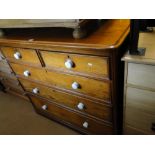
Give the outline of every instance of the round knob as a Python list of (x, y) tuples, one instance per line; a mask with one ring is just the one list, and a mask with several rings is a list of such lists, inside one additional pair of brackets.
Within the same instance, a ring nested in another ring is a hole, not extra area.
[(17, 51), (14, 55), (15, 59), (20, 59), (21, 58), (21, 54), (18, 52)]
[(24, 76), (28, 77), (29, 75), (30, 77), (30, 73), (27, 69), (25, 72), (24, 70)]
[(77, 106), (78, 109), (83, 110), (85, 106), (83, 103), (79, 103)]
[(84, 128), (88, 128), (88, 122), (84, 122), (83, 125)]
[(39, 89), (38, 88), (34, 88), (33, 91), (34, 94), (38, 94), (39, 93)]
[(68, 59), (65, 63), (66, 68), (70, 69), (73, 68), (74, 64), (74, 62), (72, 60)]
[(72, 88), (75, 89), (76, 89), (80, 88), (80, 84), (76, 83), (78, 82), (73, 82), (72, 84)]
[(42, 108), (43, 110), (47, 110), (48, 106), (47, 108), (47, 105), (43, 105)]

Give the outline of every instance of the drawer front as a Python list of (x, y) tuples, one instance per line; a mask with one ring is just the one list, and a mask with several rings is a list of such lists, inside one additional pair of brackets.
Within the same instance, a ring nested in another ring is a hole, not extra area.
[(131, 126), (140, 130), (144, 131), (144, 133), (153, 134), (155, 134), (155, 132), (151, 130), (152, 124), (153, 123), (155, 123), (155, 100), (154, 95), (155, 97), (155, 92), (133, 88), (128, 87), (127, 90), (126, 102), (125, 119), (125, 123)]
[(41, 65), (41, 64), (37, 54), (35, 50), (31, 49), (26, 49), (16, 48), (6, 47), (2, 47), (1, 49), (6, 58), (10, 60), (11, 61), (15, 61), (23, 63), (28, 63), (32, 65), (42, 66)]
[(52, 68), (65, 69), (70, 70), (87, 74), (92, 74), (90, 75), (105, 77), (109, 77), (109, 59), (106, 57), (88, 56), (79, 55), (71, 54), (56, 53), (54, 52), (41, 51), (41, 54), (43, 58), (45, 64), (47, 68)]
[(31, 99), (36, 108), (41, 110), (41, 108), (43, 112), (47, 113), (52, 117), (59, 119), (74, 125), (75, 126), (84, 130), (89, 133), (98, 134), (111, 134), (113, 133), (113, 129), (112, 126), (108, 125), (108, 124), (106, 125), (101, 122), (97, 121), (96, 120), (85, 117), (84, 116), (69, 110), (63, 108), (57, 105), (52, 103), (48, 103), (47, 101), (41, 100), (33, 96), (31, 96)]
[(14, 71), (17, 75), (24, 76), (26, 78), (30, 79), (37, 80), (45, 82), (46, 80), (46, 76), (45, 78), (46, 73), (44, 69), (39, 68), (31, 67), (24, 65), (17, 64), (13, 63), (10, 63), (11, 66)]
[(132, 84), (139, 86), (145, 87), (151, 89), (149, 88), (154, 89), (155, 89), (155, 66), (149, 65), (140, 64), (128, 63), (128, 76), (127, 83)]
[(56, 102), (61, 103), (64, 105), (76, 110), (83, 112), (83, 113), (92, 115), (101, 119), (103, 119), (107, 121), (112, 122), (112, 109), (111, 107), (102, 105), (94, 102), (90, 100), (73, 95), (68, 93), (63, 93), (65, 92), (60, 91), (44, 86), (37, 83), (31, 82), (27, 80), (23, 79), (20, 78), (20, 81), (23, 86), (24, 86), (25, 90), (41, 96), (52, 100)]
[(47, 78), (47, 82), (51, 84), (52, 85), (63, 88), (67, 89), (81, 93), (101, 99), (110, 101), (110, 83), (108, 82), (91, 79), (79, 76), (67, 74), (63, 74), (58, 72), (55, 72), (47, 71), (47, 75), (46, 73)]

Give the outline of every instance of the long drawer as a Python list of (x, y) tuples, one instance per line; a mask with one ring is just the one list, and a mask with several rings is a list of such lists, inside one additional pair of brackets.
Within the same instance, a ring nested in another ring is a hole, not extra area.
[(65, 108), (63, 108), (60, 106), (56, 104), (50, 102), (50, 103), (44, 100), (37, 98), (33, 96), (30, 96), (31, 100), (33, 103), (36, 109), (38, 109), (42, 111), (42, 114), (44, 114), (44, 113), (49, 115), (49, 117), (65, 122), (68, 124), (71, 124), (78, 129), (80, 129), (86, 132), (86, 133), (99, 134), (113, 134), (113, 128), (111, 125), (103, 123), (94, 119), (89, 118), (84, 116)]
[(41, 64), (38, 56), (35, 50), (33, 49), (25, 49), (19, 48), (5, 47), (1, 47), (1, 49), (6, 58), (11, 61), (14, 61), (22, 63), (27, 63), (32, 65), (41, 66)]
[(88, 74), (96, 76), (100, 76), (105, 78), (109, 78), (109, 61), (108, 57), (87, 56), (83, 55), (73, 54), (66, 53), (68, 54), (62, 53), (51, 52), (45, 51), (40, 51), (41, 54), (44, 61), (46, 67), (48, 68), (52, 68), (69, 70), (77, 72), (82, 72), (80, 73)]
[[(29, 79), (38, 80), (49, 84), (55, 87), (59, 87), (59, 88), (71, 90), (76, 92), (81, 93), (98, 98), (104, 100), (110, 101), (110, 82), (108, 81), (101, 81), (87, 78), (79, 76), (74, 75), (66, 74), (59, 72), (45, 71), (44, 69), (27, 66), (22, 65), (18, 64), (11, 63), (11, 65), (16, 74), (24, 76)], [(27, 72), (27, 75), (24, 74)]]
[(67, 93), (44, 86), (40, 84), (30, 81), (20, 78), (20, 81), (26, 91), (31, 92), (33, 93), (41, 96), (54, 101), (62, 104), (73, 109), (83, 112), (85, 114), (89, 114), (91, 115), (107, 121), (112, 122), (112, 108), (108, 106), (103, 105), (81, 97), (73, 95), (74, 94)]
[(46, 76), (47, 82), (57, 87), (65, 88), (66, 89), (81, 93), (98, 98), (104, 100), (110, 101), (110, 82), (108, 81), (101, 81), (87, 78), (79, 76), (67, 74), (62, 73), (58, 72), (47, 71)]

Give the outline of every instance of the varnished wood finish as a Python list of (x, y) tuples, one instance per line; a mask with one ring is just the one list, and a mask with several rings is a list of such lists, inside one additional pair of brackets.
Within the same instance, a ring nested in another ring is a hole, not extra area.
[[(36, 33), (36, 31), (13, 31), (8, 35), (3, 38), (0, 39), (0, 44), (4, 46), (20, 47), (25, 48), (31, 48), (47, 50), (66, 51), (72, 53), (90, 54), (93, 55), (104, 55), (108, 53), (114, 51), (111, 49), (115, 49), (121, 46), (124, 40), (128, 34), (129, 32), (129, 27), (130, 21), (128, 20), (108, 20), (110, 21), (106, 22), (101, 26), (100, 26), (98, 30), (94, 32), (89, 36), (83, 39), (73, 39), (71, 34), (70, 36), (71, 31), (62, 29), (53, 29), (41, 31), (40, 33)], [(29, 41), (29, 39), (34, 39), (33, 41)]]
[[(37, 80), (50, 84), (52, 86), (58, 87), (59, 88), (68, 89), (73, 91), (82, 93), (104, 100), (110, 101), (110, 82), (100, 81), (83, 77), (79, 76), (72, 75), (68, 74), (63, 74), (60, 72), (45, 71), (45, 70), (37, 68), (31, 67), (13, 63), (10, 64), (17, 75), (23, 76), (24, 71), (28, 70), (30, 72), (30, 76), (26, 78), (30, 79)], [(76, 82), (80, 84), (80, 88), (76, 89), (76, 90), (72, 88), (72, 83), (75, 82)]]
[[(89, 56), (89, 57), (85, 55), (69, 54), (53, 52), (44, 51), (40, 51), (40, 52), (42, 56), (46, 67), (48, 68), (52, 68), (65, 70), (79, 72), (77, 73), (81, 72), (88, 75), (90, 74), (94, 76), (98, 76), (104, 78), (109, 78), (109, 62), (108, 57), (103, 57)], [(65, 65), (65, 63), (67, 60), (71, 60), (73, 62), (73, 66), (71, 69), (67, 69)], [(101, 66), (103, 67), (100, 67)]]
[[(73, 109), (73, 110), (77, 110), (85, 114), (89, 114), (93, 116), (97, 117), (106, 121), (112, 122), (112, 107), (110, 106), (95, 102), (82, 97), (77, 96), (72, 94), (67, 93), (57, 90), (51, 88), (46, 86), (44, 86), (40, 84), (33, 82), (20, 78), (20, 81), (27, 92), (32, 92), (33, 94), (33, 89), (38, 88), (39, 92), (38, 95), (39, 95), (46, 98), (62, 104)], [(83, 110), (79, 110), (77, 106), (79, 103), (83, 103), (85, 106)]]
[(18, 75), (24, 76), (24, 71), (28, 70), (30, 72), (30, 76), (24, 78), (26, 78), (36, 80), (38, 80), (44, 82), (46, 81), (46, 72), (45, 70), (41, 68), (31, 67), (26, 65), (22, 65), (14, 63), (10, 63), (11, 66), (15, 73)]
[[(33, 96), (30, 97), (32, 101), (37, 109), (42, 109), (41, 107), (44, 105), (47, 105), (47, 110), (41, 110), (44, 112), (42, 113), (47, 113), (58, 119), (62, 119), (62, 120), (70, 123), (84, 130), (89, 133), (100, 134), (112, 134), (112, 132), (113, 130), (111, 126), (107, 124), (107, 125), (101, 122), (96, 121), (96, 120), (86, 117), (75, 112), (71, 111), (68, 109), (63, 108), (60, 106), (50, 102), (50, 103), (45, 100), (42, 100)], [(86, 130), (83, 126), (83, 124), (84, 122), (88, 122), (88, 127)]]
[(3, 53), (2, 52), (1, 50), (0, 52), (0, 81), (2, 84), (4, 88), (4, 91), (10, 93), (11, 93), (20, 97), (24, 98), (24, 99), (28, 100), (29, 99), (25, 96), (24, 95), (24, 91), (15, 75), (13, 72), (13, 71), (10, 66), (6, 60), (6, 59)]
[[(1, 47), (1, 49), (6, 58), (10, 61), (22, 63), (26, 63), (37, 66), (41, 66), (41, 64), (36, 52), (34, 49), (27, 49), (7, 47)], [(19, 59), (15, 59), (14, 55), (17, 51), (18, 52), (21, 54), (21, 58)]]
[[(2, 48), (23, 49), (30, 49), (36, 51), (38, 59), (41, 65), (37, 65), (29, 61), (33, 59), (33, 55), (25, 61), (19, 61), (12, 58), (7, 58), (12, 68), (23, 84), (29, 96), (32, 96), (32, 87), (37, 86), (40, 90), (40, 94), (34, 95), (32, 103), (36, 105), (35, 108), (37, 112), (49, 118), (54, 119), (75, 129), (83, 133), (90, 134), (116, 134), (121, 133), (121, 115), (122, 97), (123, 71), (120, 59), (126, 50), (128, 44), (129, 24), (129, 20), (108, 20), (95, 31), (92, 32), (87, 38), (79, 39), (73, 39), (71, 30), (58, 29), (30, 30), (8, 30), (5, 38), (0, 38), (0, 45)], [(64, 65), (65, 61), (69, 57), (74, 63), (74, 67), (70, 69), (66, 69)], [(86, 107), (84, 111), (76, 109), (77, 102), (81, 102), (85, 103)], [(77, 82), (80, 84), (80, 88), (72, 90), (72, 82)], [(49, 108), (46, 112), (40, 108), (44, 103), (48, 104)], [(86, 129), (82, 127), (83, 121), (88, 121), (90, 126)], [(27, 77), (23, 76), (23, 71), (30, 70), (30, 76)], [(29, 51), (23, 53), (29, 56)], [(31, 85), (28, 81), (32, 82)]]
[[(102, 81), (100, 81), (83, 77), (72, 75), (67, 74), (63, 74), (58, 72), (47, 71), (46, 78), (47, 76), (46, 80), (48, 83), (57, 87), (59, 87), (81, 93), (98, 98), (103, 100), (110, 101), (110, 82)], [(80, 88), (76, 89), (76, 90), (72, 88), (72, 83), (74, 82), (78, 82), (76, 83), (80, 84)]]

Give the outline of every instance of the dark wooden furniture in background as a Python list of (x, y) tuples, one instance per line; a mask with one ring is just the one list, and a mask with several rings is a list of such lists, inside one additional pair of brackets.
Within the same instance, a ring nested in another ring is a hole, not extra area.
[(130, 20), (109, 20), (86, 38), (76, 40), (71, 37), (71, 31), (54, 30), (34, 33), (35, 32), (26, 31), (26, 33), (15, 31), (0, 39), (1, 50), (10, 64), (15, 73), (34, 106), (35, 110), (39, 113), (50, 118), (60, 122), (83, 133), (90, 134), (117, 134), (121, 133), (123, 93), (123, 65), (121, 61), (121, 57), (126, 51), (128, 44), (128, 37), (130, 25)]

